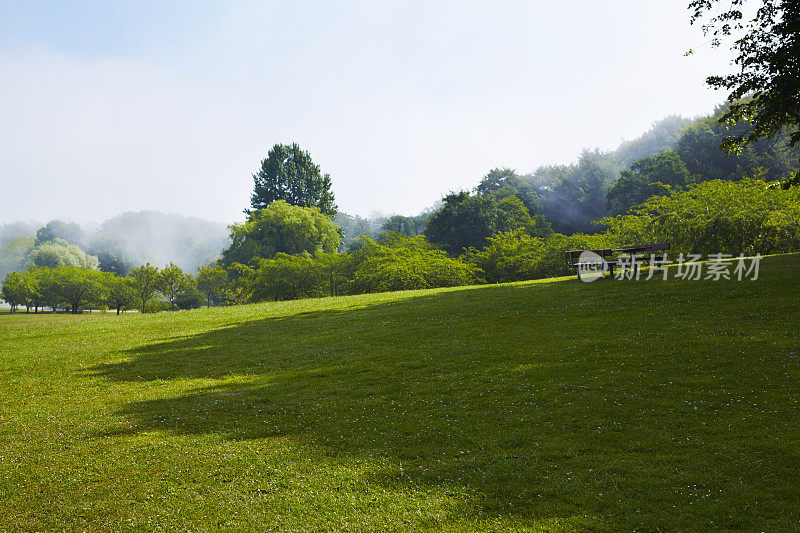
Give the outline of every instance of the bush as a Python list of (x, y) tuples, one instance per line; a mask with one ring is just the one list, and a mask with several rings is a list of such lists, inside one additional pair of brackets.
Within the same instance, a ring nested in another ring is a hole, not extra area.
[(147, 303), (145, 309), (144, 313), (156, 313), (160, 312), (169, 311), (171, 306), (169, 302), (160, 300), (152, 300)]
[(472, 249), (465, 254), (465, 260), (477, 267), (484, 273), (486, 281), (493, 283), (517, 281), (561, 276), (571, 273), (567, 267), (564, 254), (565, 250), (607, 248), (615, 245), (615, 241), (607, 235), (591, 235), (577, 234), (570, 236), (554, 234), (546, 238), (531, 237), (522, 230), (517, 230), (510, 232), (502, 233), (490, 239), (488, 245), (480, 251)]
[(193, 288), (185, 291), (178, 295), (175, 300), (175, 304), (180, 310), (195, 309), (204, 306), (206, 300), (204, 296), (199, 290)]
[(256, 259), (256, 268), (248, 273), (245, 285), (248, 289), (250, 301), (279, 300), (287, 300), (322, 295), (319, 265), (308, 255), (300, 255), (296, 256), (280, 253), (272, 259)]
[(390, 232), (383, 235), (380, 244), (364, 237), (362, 249), (351, 253), (352, 278), (346, 285), (348, 292), (353, 293), (377, 292), (465, 285), (481, 281), (478, 269), (471, 265), (460, 260), (448, 257), (446, 253), (434, 247), (422, 236), (410, 237)]
[(760, 180), (745, 180), (737, 182), (713, 180), (691, 186), (685, 191), (671, 191), (669, 195), (653, 197), (634, 209), (631, 214), (603, 219), (602, 223), (608, 227), (608, 234), (614, 240), (625, 243), (670, 241), (674, 253), (696, 253), (765, 254), (800, 250), (800, 187), (787, 188), (773, 187)]

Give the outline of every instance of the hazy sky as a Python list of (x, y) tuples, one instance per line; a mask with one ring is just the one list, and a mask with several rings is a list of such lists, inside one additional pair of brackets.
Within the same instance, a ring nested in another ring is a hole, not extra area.
[[(647, 130), (654, 121), (668, 114), (695, 115), (711, 111), (725, 96), (704, 87), (704, 76), (727, 69), (729, 53), (701, 47), (705, 38), (688, 24), (687, 0), (431, 1), (386, 0), (326, 2), (81, 1), (0, 1), (0, 220), (63, 218), (94, 222), (127, 210), (153, 209), (232, 222), (249, 203), (253, 173), (273, 143), (298, 141), (332, 177), (337, 203), (346, 212), (367, 215), (376, 210), (413, 215), (451, 190), (473, 187), (492, 166), (508, 166), (527, 173), (542, 164), (574, 162), (582, 147), (610, 148)], [(697, 55), (684, 57), (686, 49), (699, 47)]]

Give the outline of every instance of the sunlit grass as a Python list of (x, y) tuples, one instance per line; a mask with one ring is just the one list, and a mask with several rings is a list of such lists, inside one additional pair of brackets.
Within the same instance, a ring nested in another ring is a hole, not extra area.
[(149, 530), (160, 529), (284, 531), (335, 530), (615, 530), (796, 529), (800, 521), (800, 387), (798, 315), (800, 256), (765, 258), (759, 281), (677, 282), (556, 281), (332, 298), (151, 315), (0, 315), (0, 416), (0, 530)]

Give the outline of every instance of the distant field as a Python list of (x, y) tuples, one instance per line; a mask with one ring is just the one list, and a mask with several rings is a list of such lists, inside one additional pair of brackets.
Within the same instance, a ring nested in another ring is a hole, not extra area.
[(567, 531), (604, 530), (681, 531), (713, 529), (798, 530), (800, 520), (800, 255), (765, 258), (759, 281), (581, 282), (570, 280), (321, 299), (150, 315), (0, 315), (0, 530), (374, 531), (467, 530)]

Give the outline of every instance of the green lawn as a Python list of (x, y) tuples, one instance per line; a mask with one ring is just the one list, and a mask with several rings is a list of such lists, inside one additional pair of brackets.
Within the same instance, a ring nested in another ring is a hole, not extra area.
[(712, 529), (798, 530), (800, 518), (800, 255), (765, 258), (758, 281), (684, 282), (579, 282), (571, 280), (334, 298), (152, 315), (0, 315), (0, 410), (0, 530), (147, 530), (346, 531), (593, 530), (683, 531)]

